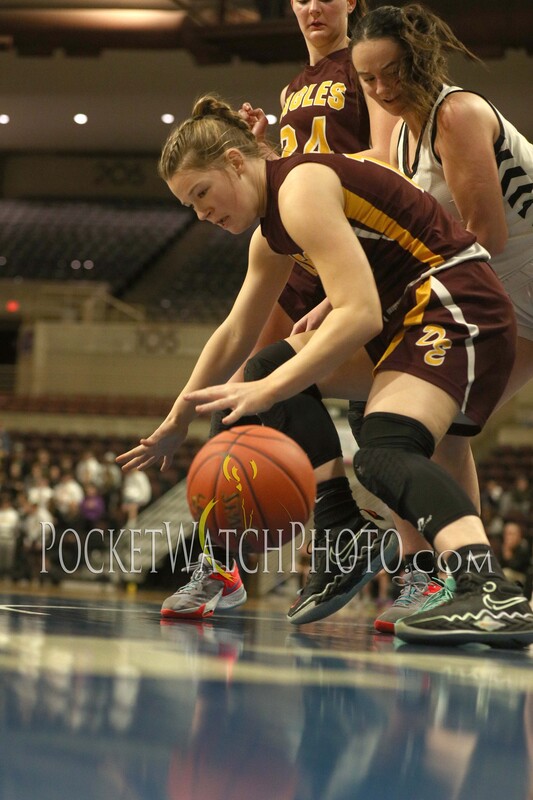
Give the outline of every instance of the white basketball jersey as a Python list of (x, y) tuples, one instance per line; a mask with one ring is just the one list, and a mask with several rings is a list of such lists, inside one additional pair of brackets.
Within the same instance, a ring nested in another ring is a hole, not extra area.
[[(503, 252), (491, 258), (491, 264), (512, 297), (519, 322), (530, 320), (533, 328), (533, 145), (483, 97), (493, 110), (499, 122), (500, 134), (494, 146), (498, 168), (509, 238)], [(445, 85), (437, 98), (419, 141), (412, 170), (408, 163), (408, 129), (404, 122), (401, 127), (397, 151), (399, 169), (430, 193), (454, 216), (460, 220), (460, 214), (445, 181), (441, 163), (433, 148), (437, 132), (437, 111), (448, 94), (465, 90), (459, 87)]]

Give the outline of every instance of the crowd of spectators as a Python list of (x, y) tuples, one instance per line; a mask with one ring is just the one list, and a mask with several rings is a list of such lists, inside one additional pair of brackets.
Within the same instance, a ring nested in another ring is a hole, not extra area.
[(529, 475), (524, 472), (517, 472), (513, 481), (506, 489), (496, 478), (488, 478), (482, 486), (481, 505), (484, 522), (492, 545), (509, 579), (522, 583), (531, 594), (531, 579), (533, 543), (533, 488)]
[[(115, 453), (104, 449), (104, 442), (95, 438), (92, 443), (83, 437), (83, 450), (74, 435), (59, 447), (27, 447), (23, 438), (10, 434), (0, 422), (0, 578), (61, 581), (64, 575), (54, 562), (54, 550), (48, 547), (53, 530), (56, 541), (68, 542), (68, 530), (73, 531), (81, 542), (91, 530), (107, 531), (134, 527), (139, 512), (183, 478), (194, 452), (184, 454), (175, 474), (164, 476), (155, 468), (146, 473), (135, 471), (124, 475), (115, 462)], [(517, 471), (502, 481), (484, 470), (481, 480), (481, 501), (482, 515), (492, 545), (510, 580), (522, 582), (529, 597), (533, 588), (533, 487), (528, 471)], [(382, 575), (382, 582), (374, 581), (370, 593), (379, 604), (390, 601), (392, 589), (389, 575)], [(68, 554), (68, 546), (62, 549)]]
[(56, 583), (64, 577), (54, 559), (54, 549), (50, 545), (52, 539), (63, 544), (62, 553), (68, 552), (69, 539), (83, 542), (90, 530), (103, 531), (101, 539), (111, 530), (132, 527), (140, 511), (173, 485), (157, 473), (133, 472), (124, 475), (115, 462), (115, 453), (110, 451), (99, 454), (101, 447), (88, 448), (81, 452), (76, 448), (53, 452), (44, 446), (29, 453), (23, 441), (12, 438), (0, 423), (0, 577), (8, 577), (14, 580), (52, 580)]

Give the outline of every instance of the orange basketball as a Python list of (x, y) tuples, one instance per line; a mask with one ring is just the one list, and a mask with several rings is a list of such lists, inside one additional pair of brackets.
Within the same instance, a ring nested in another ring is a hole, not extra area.
[(255, 552), (265, 552), (265, 547), (276, 547), (289, 541), (292, 537), (310, 517), (314, 504), (316, 485), (313, 468), (306, 454), (294, 440), (269, 426), (237, 426), (215, 436), (202, 447), (193, 460), (187, 477), (187, 500), (194, 520), (201, 522), (199, 528), (208, 530), (211, 542), (235, 550), (244, 539), (243, 549)]

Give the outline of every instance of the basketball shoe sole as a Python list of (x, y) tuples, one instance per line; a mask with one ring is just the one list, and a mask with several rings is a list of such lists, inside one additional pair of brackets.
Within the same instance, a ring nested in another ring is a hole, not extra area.
[(454, 597), (436, 608), (411, 615), (400, 620), (395, 625), (395, 635), (404, 642), (444, 645), (459, 645), (477, 643), (499, 648), (522, 649), (533, 643), (533, 612), (527, 599), (522, 595), (519, 586), (496, 576), (487, 578), (473, 573), (465, 573), (458, 578)]

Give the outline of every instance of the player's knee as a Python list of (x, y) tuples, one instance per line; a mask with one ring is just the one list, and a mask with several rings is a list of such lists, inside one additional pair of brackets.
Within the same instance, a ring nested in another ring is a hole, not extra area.
[(407, 416), (385, 412), (374, 412), (365, 417), (361, 426), (359, 444), (361, 448), (384, 448), (414, 453), (430, 458), (433, 454), (435, 445), (434, 439), (430, 431), (419, 421)]
[(230, 408), (218, 411), (212, 413), (210, 424), (209, 439), (213, 438), (217, 435), (232, 429), (237, 426), (261, 425), (261, 421), (257, 415), (244, 415), (237, 420), (236, 422), (229, 425), (222, 422), (223, 418), (229, 414), (231, 410)]
[(211, 415), (209, 437), (210, 439), (222, 432), (228, 430), (230, 426), (226, 426), (222, 421), (225, 416), (230, 412), (230, 409), (226, 409), (222, 410), (216, 411)]
[(350, 400), (347, 417), (352, 433), (357, 443), (359, 444), (366, 406), (366, 401), (360, 401)]
[(363, 486), (386, 502), (394, 510), (399, 512), (399, 505), (404, 494), (406, 482), (415, 469), (415, 463), (421, 458), (426, 460), (431, 457), (434, 447), (434, 440), (428, 429), (418, 421), (405, 416), (391, 413), (381, 412), (368, 414), (364, 419), (360, 430), (359, 449), (354, 458), (354, 468), (357, 476)]
[[(270, 408), (259, 415), (262, 423), (285, 433), (295, 440), (306, 452), (312, 464), (316, 468), (341, 456), (342, 452), (338, 435), (334, 424), (327, 410), (323, 404), (320, 392), (317, 386), (313, 384), (291, 398), (276, 403)], [(285, 341), (280, 341), (261, 350), (247, 362), (244, 372), (245, 380), (250, 381), (260, 380), (268, 376), (276, 369), (295, 355), (294, 349)]]
[(244, 377), (245, 381), (257, 381), (268, 376), (276, 369), (295, 355), (295, 351), (290, 344), (284, 340), (281, 340), (265, 347), (249, 359), (244, 368)]
[(430, 460), (434, 447), (433, 437), (428, 429), (418, 421), (401, 415), (374, 412), (365, 418), (361, 432), (360, 450), (354, 456), (354, 469), (362, 485), (382, 500), (401, 517), (424, 531), (430, 540), (447, 524), (464, 516), (477, 514), (473, 504), (463, 491), (443, 469)]

